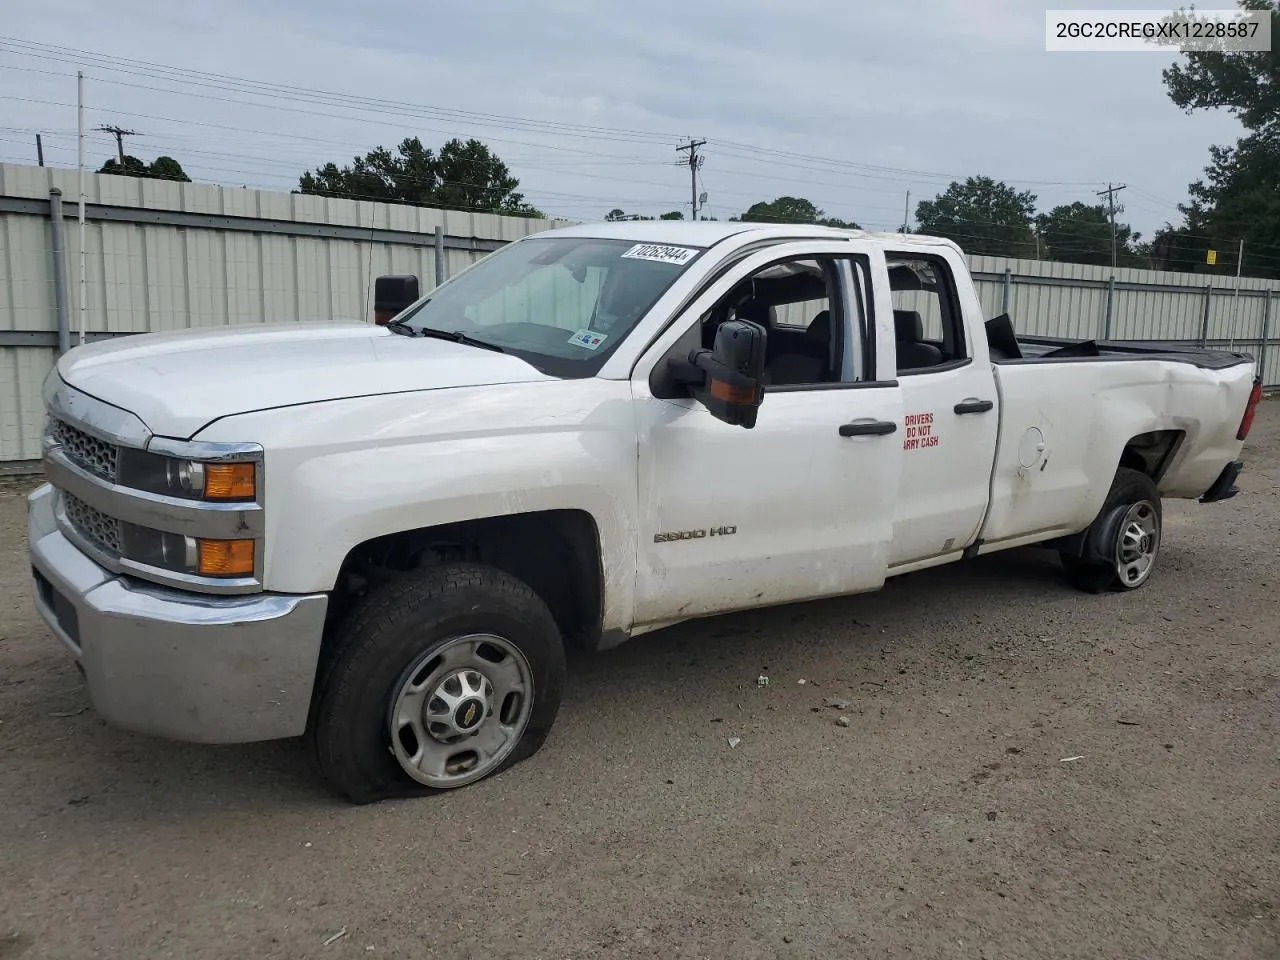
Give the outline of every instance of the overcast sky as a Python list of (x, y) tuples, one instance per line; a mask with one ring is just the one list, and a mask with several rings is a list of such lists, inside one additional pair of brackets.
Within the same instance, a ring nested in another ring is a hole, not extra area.
[[(431, 147), (455, 135), (482, 138), (510, 165), (529, 201), (551, 214), (597, 220), (613, 207), (650, 214), (689, 207), (689, 171), (678, 167), (677, 141), (707, 138), (700, 188), (708, 193), (707, 213), (725, 220), (757, 201), (787, 194), (808, 197), (828, 213), (876, 228), (897, 228), (908, 190), (912, 206), (965, 175), (987, 174), (1036, 192), (1041, 210), (1076, 199), (1091, 202), (1108, 180), (1124, 184), (1125, 218), (1144, 233), (1179, 216), (1175, 207), (1207, 161), (1209, 144), (1233, 142), (1239, 127), (1227, 114), (1186, 116), (1168, 100), (1159, 72), (1174, 56), (1161, 53), (1046, 53), (1043, 5), (1017, 0), (767, 0), (489, 0), (483, 3), (394, 0), (365, 5), (320, 0), (231, 0), (182, 4), (119, 0), (11, 0), (0, 24), (0, 35), (182, 68), (405, 103), (384, 111), (303, 103), (86, 65), (86, 127), (115, 123), (136, 130), (127, 151), (148, 160), (169, 153), (197, 180), (289, 190), (302, 170), (418, 134)], [(45, 130), (47, 163), (75, 166), (75, 62), (24, 55), (0, 41), (0, 158), (34, 163), (34, 130)], [(114, 153), (114, 140), (95, 132), (87, 149), (94, 169)], [(1092, 7), (1129, 9), (1152, 4), (1091, 0)]]

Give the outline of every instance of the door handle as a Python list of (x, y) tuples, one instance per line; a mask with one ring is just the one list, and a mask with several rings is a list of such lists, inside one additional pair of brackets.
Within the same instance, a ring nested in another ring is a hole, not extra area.
[(994, 402), (989, 400), (978, 400), (973, 398), (969, 398), (955, 405), (954, 412), (959, 415), (975, 413), (982, 413), (992, 410), (994, 406)]
[(844, 437), (888, 435), (897, 430), (897, 423), (890, 421), (863, 421), (843, 424), (839, 428), (839, 436)]

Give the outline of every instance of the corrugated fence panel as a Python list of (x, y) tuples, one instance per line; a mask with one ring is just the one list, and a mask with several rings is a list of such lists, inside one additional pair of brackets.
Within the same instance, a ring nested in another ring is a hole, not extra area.
[(34, 217), (0, 216), (0, 285), (0, 330), (56, 330), (57, 325), (52, 262), (50, 227), (45, 219)]
[(51, 348), (29, 347), (0, 347), (0, 460), (35, 460), (41, 456), (40, 430), (44, 417), (42, 398), (42, 387), (56, 357), (56, 350)]
[[(443, 229), (445, 276), (454, 276), (487, 254), (485, 249), (462, 249), (460, 243), (487, 247), (566, 223), (468, 212), (91, 174), (86, 177), (86, 200), (95, 207), (85, 229), (87, 317), (90, 332), (129, 333), (227, 324), (369, 318), (374, 277), (388, 273), (417, 274), (424, 292), (436, 285), (435, 228)], [(967, 257), (985, 319), (1008, 310), (1019, 333), (1082, 339), (1105, 335), (1109, 278), (1115, 277), (1109, 333), (1113, 339), (1161, 340), (1226, 346), (1233, 338), (1237, 347), (1264, 359), (1268, 385), (1280, 384), (1280, 282), (1243, 278), (1234, 297), (1235, 278), (980, 256)], [(0, 163), (0, 200), (27, 205), (17, 212), (0, 212), (0, 334), (37, 338), (57, 330), (50, 229), (45, 209), (51, 187), (62, 189), (72, 343), (80, 321), (76, 171)], [(55, 351), (33, 339), (33, 346), (0, 346), (0, 460), (33, 459), (39, 455), (40, 384), (52, 363)], [(589, 276), (584, 285), (559, 277), (552, 292), (557, 305), (552, 322), (568, 330), (578, 330), (596, 305), (600, 278)], [(938, 304), (933, 296), (903, 291), (893, 295), (898, 308), (919, 310), (931, 336), (940, 336)], [(527, 308), (531, 291), (518, 291), (473, 311), (478, 322)], [(784, 323), (806, 327), (820, 304), (802, 304), (780, 311)], [(1267, 349), (1261, 351), (1267, 290), (1273, 291)], [(201, 218), (239, 217), (269, 221), (265, 226)], [(1213, 284), (1205, 329), (1205, 286)], [(142, 215), (172, 222), (130, 222)], [(411, 236), (387, 238), (389, 229)]]

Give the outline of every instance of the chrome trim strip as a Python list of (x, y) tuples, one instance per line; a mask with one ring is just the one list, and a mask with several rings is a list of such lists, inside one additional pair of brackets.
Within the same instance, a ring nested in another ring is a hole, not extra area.
[(136, 415), (102, 401), (71, 386), (62, 380), (55, 366), (45, 381), (43, 395), (46, 412), (65, 420), (79, 429), (106, 442), (144, 450), (153, 434)]
[[(201, 577), (179, 573), (122, 558), (119, 563), (121, 572), (142, 578), (155, 583), (209, 595), (236, 595), (262, 592), (262, 585), (259, 580), (252, 578), (234, 578), (218, 579)], [(255, 563), (257, 563), (258, 550), (255, 546)]]
[(46, 450), (43, 467), (50, 482), (112, 518), (146, 528), (198, 537), (221, 539), (242, 539), (262, 536), (265, 532), (265, 518), (262, 506), (254, 502), (228, 503), (184, 500), (109, 483), (76, 464), (57, 446)]
[(264, 456), (264, 449), (260, 444), (179, 440), (167, 437), (152, 437), (147, 446), (147, 452), (178, 458), (216, 463), (223, 462), (260, 462)]
[[(181, 573), (145, 564), (122, 557), (114, 557), (104, 552), (76, 530), (67, 517), (59, 490), (56, 496), (53, 508), (58, 532), (97, 565), (112, 573), (132, 575), (159, 585), (211, 595), (236, 595), (263, 592), (262, 580), (256, 578), (209, 578)], [(255, 542), (255, 570), (261, 571), (265, 552), (265, 541), (259, 538)]]

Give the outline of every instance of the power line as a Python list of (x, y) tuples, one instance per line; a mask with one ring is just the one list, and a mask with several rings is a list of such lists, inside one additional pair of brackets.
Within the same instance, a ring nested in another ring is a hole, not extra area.
[[(10, 52), (34, 58), (77, 63), (90, 58), (100, 69), (188, 85), (262, 96), (273, 96), (319, 104), (364, 107), (372, 112), (402, 115), (424, 114), (440, 119), (451, 119), (483, 126), (497, 126), (592, 139), (650, 143), (670, 138), (664, 133), (570, 123), (472, 111), (364, 97), (283, 84), (260, 81), (93, 53), (93, 52), (0, 36), (0, 44), (17, 47)], [(961, 175), (865, 163), (844, 158), (836, 159), (712, 138), (713, 144), (756, 155), (739, 157), (756, 161), (761, 155), (822, 164), (844, 170), (860, 170), (869, 179), (900, 179), (902, 175), (924, 179), (955, 179)], [(1098, 181), (1026, 180), (1019, 179), (1005, 182), (1029, 185), (1092, 186)], [(105, 82), (176, 94), (183, 91), (112, 81)], [(189, 94), (226, 102), (265, 106), (248, 101)], [(882, 174), (898, 174), (893, 178)]]

